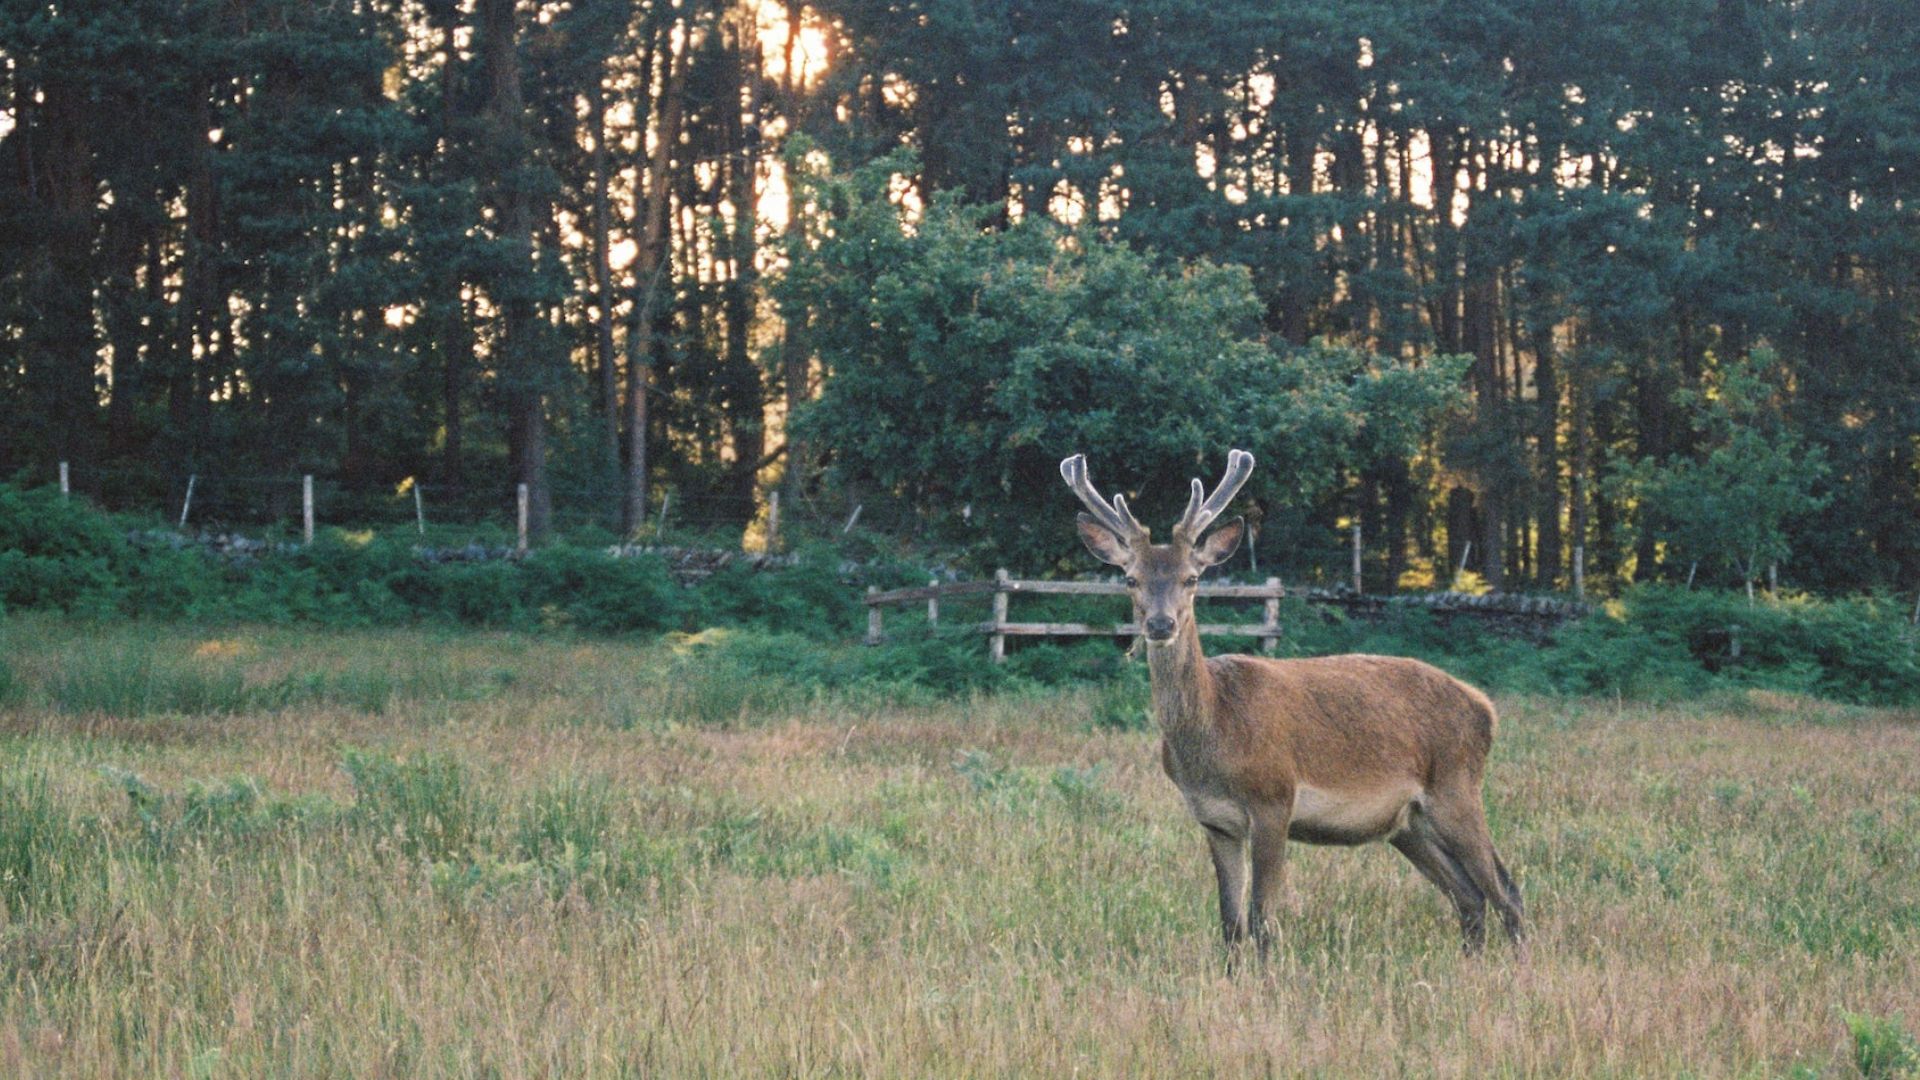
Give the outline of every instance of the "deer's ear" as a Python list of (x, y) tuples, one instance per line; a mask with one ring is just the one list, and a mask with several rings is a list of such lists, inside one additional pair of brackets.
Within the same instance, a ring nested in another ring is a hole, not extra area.
[(1126, 543), (1087, 513), (1080, 513), (1077, 517), (1077, 527), (1084, 544), (1094, 556), (1109, 564), (1123, 567), (1130, 559), (1130, 552)]
[(1195, 547), (1192, 558), (1196, 564), (1202, 568), (1214, 566), (1226, 561), (1237, 551), (1245, 530), (1244, 518), (1235, 518), (1232, 522), (1214, 531)]

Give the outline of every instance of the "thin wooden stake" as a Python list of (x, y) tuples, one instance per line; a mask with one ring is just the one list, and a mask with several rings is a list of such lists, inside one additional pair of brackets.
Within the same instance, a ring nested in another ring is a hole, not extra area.
[(1464, 542), (1462, 553), (1458, 567), (1456, 571), (1454, 584), (1457, 585), (1460, 577), (1464, 575), (1471, 551), (1472, 541), (1468, 540)]
[(1584, 600), (1584, 544), (1576, 544), (1573, 553), (1573, 592), (1575, 600)]
[[(939, 621), (939, 603), (937, 594), (928, 596), (927, 606), (928, 622), (929, 626), (937, 626)], [(929, 578), (929, 588), (937, 588), (939, 584), (939, 578)]]
[(417, 530), (420, 535), (424, 536), (425, 528), (424, 517), (423, 498), (420, 485), (417, 481), (412, 485), (412, 490), (416, 511)]
[(843, 527), (842, 534), (845, 535), (850, 534), (852, 529), (859, 520), (864, 503), (856, 505)]
[(871, 603), (872, 596), (880, 591), (877, 585), (869, 585), (867, 589), (868, 599), (868, 625), (865, 643), (870, 646), (875, 646), (881, 643), (883, 630), (883, 616), (880, 604)]
[(668, 491), (663, 495), (656, 532), (658, 537), (664, 537), (670, 504), (672, 492)]
[(1689, 572), (1687, 577), (1686, 586), (1689, 590), (1692, 588), (1697, 570), (1698, 565), (1698, 561), (1694, 560), (1690, 565)]
[(1351, 526), (1352, 540), (1352, 581), (1354, 593), (1360, 596), (1363, 592), (1362, 558), (1363, 554), (1362, 526), (1357, 519)]
[(1261, 639), (1261, 648), (1263, 652), (1270, 653), (1276, 650), (1279, 632), (1278, 622), (1279, 608), (1279, 597), (1278, 593), (1280, 582), (1277, 577), (1268, 577), (1265, 582), (1267, 587), (1274, 590), (1273, 594), (1266, 598), (1263, 604), (1263, 633)]
[(996, 588), (993, 596), (990, 647), (990, 660), (995, 663), (1004, 662), (1006, 637), (1003, 630), (1008, 621), (1009, 572), (1002, 568), (996, 570), (994, 579)]
[(188, 483), (179, 520), (178, 528), (182, 529), (186, 527), (188, 516), (197, 479), (197, 474), (190, 474)]
[(70, 495), (70, 482), (69, 463), (62, 460), (59, 464), (59, 487), (63, 500)]
[(303, 476), (302, 491), (303, 517), (303, 543), (311, 545), (314, 537), (315, 519), (313, 477), (308, 474)]
[(776, 489), (769, 493), (768, 520), (765, 548), (768, 553), (772, 553), (778, 550), (779, 544), (780, 510), (780, 492)]
[(529, 509), (530, 498), (528, 485), (520, 482), (517, 486), (517, 553), (524, 554), (528, 551)]

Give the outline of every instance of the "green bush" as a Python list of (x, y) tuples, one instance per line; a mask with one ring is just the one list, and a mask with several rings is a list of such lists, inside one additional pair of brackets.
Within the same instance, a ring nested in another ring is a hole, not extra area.
[(355, 798), (352, 814), (357, 824), (390, 841), (404, 856), (440, 860), (468, 853), (490, 818), (487, 806), (472, 793), (459, 762), (445, 755), (421, 754), (402, 761), (381, 753), (347, 750), (341, 765), (353, 783)]
[(1124, 665), (1117, 676), (1101, 684), (1095, 692), (1090, 711), (1090, 721), (1096, 729), (1128, 731), (1147, 730), (1153, 728), (1148, 677), (1144, 663)]
[[(300, 550), (229, 564), (191, 548), (131, 544), (126, 523), (51, 491), (0, 485), (0, 610), (50, 609), (103, 617), (130, 615), (354, 626), (431, 622), (512, 629), (569, 628), (595, 633), (652, 633), (729, 626), (734, 634), (696, 637), (673, 673), (672, 714), (690, 722), (721, 724), (749, 711), (792, 708), (820, 692), (958, 695), (1009, 686), (1110, 683), (1128, 668), (1108, 643), (1021, 642), (1002, 667), (990, 664), (967, 601), (955, 601), (946, 626), (931, 629), (908, 616), (890, 621), (888, 642), (871, 650), (848, 646), (865, 619), (858, 587), (842, 578), (839, 552), (809, 549), (791, 566), (756, 571), (737, 564), (688, 589), (655, 557), (611, 558), (598, 549), (555, 544), (521, 560), (428, 564), (414, 554), (411, 537), (326, 532)], [(1634, 588), (1604, 612), (1561, 628), (1544, 645), (1502, 638), (1415, 608), (1364, 621), (1295, 599), (1282, 602), (1282, 655), (1363, 652), (1421, 657), (1489, 690), (1673, 697), (1724, 687), (1765, 687), (1869, 705), (1920, 702), (1920, 655), (1903, 606), (1881, 598), (1764, 597), (1653, 585)], [(389, 673), (363, 672), (248, 688), (236, 667), (172, 660), (136, 650), (124, 656), (77, 656), (49, 689), (57, 707), (70, 710), (213, 713), (308, 700), (338, 700), (377, 712), (398, 691)], [(1104, 623), (1125, 614), (1113, 598), (1022, 597), (1021, 619)], [(914, 567), (881, 563), (864, 571), (866, 581), (888, 587), (926, 580)], [(1130, 707), (1103, 700), (1095, 705), (1099, 723), (1129, 724)], [(1213, 639), (1212, 651), (1253, 648), (1253, 642)], [(0, 665), (0, 697), (21, 692)]]
[(1626, 595), (1617, 615), (1603, 615), (1587, 622), (1580, 630), (1595, 637), (1612, 637), (1624, 649), (1632, 638), (1642, 666), (1677, 670), (1686, 663), (1724, 683), (1815, 694), (1862, 704), (1906, 704), (1920, 699), (1920, 665), (1915, 632), (1898, 606), (1876, 597), (1818, 599), (1796, 595), (1747, 601), (1743, 594), (1647, 585)]
[(1861, 1075), (1869, 1080), (1904, 1080), (1920, 1076), (1920, 1044), (1905, 1029), (1897, 1019), (1843, 1012), (1843, 1017), (1852, 1039), (1854, 1062)]
[(612, 558), (601, 552), (569, 547), (553, 547), (537, 551), (520, 566), (519, 578), (530, 608), (541, 613), (547, 623), (560, 622), (593, 632), (657, 632), (681, 626), (687, 608), (686, 591), (677, 584), (663, 561), (652, 557)]
[[(702, 625), (750, 626), (766, 630), (790, 631), (820, 637), (840, 637), (854, 632), (864, 622), (864, 608), (858, 590), (845, 583), (838, 569), (839, 556), (829, 548), (807, 550), (796, 565), (756, 571), (740, 565), (725, 567), (700, 584), (696, 592), (697, 616)], [(882, 573), (881, 585), (906, 584), (906, 575)]]
[(229, 714), (245, 711), (250, 703), (242, 669), (237, 663), (197, 660), (156, 648), (152, 641), (136, 639), (111, 648), (77, 650), (68, 658), (46, 688), (53, 706), (66, 713), (100, 713), (131, 717), (165, 713), (194, 715)]
[(141, 550), (126, 540), (124, 523), (91, 507), (82, 500), (63, 498), (52, 488), (23, 488), (0, 483), (0, 609), (46, 609), (101, 616), (130, 612), (158, 615), (184, 614), (192, 598), (206, 594), (217, 575), (197, 554), (166, 549)]
[(12, 917), (39, 906), (65, 907), (71, 899), (73, 876), (81, 864), (93, 856), (98, 846), (90, 843), (78, 824), (50, 796), (44, 771), (0, 771), (0, 909)]

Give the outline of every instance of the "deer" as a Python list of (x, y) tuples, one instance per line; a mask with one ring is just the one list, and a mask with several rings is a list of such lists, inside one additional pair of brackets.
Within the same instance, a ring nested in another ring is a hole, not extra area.
[(1084, 454), (1063, 459), (1060, 473), (1087, 511), (1077, 514), (1078, 534), (1093, 556), (1123, 571), (1149, 668), (1152, 712), (1161, 733), (1161, 765), (1205, 834), (1218, 886), (1220, 926), (1230, 955), (1250, 936), (1263, 957), (1277, 934), (1276, 905), (1284, 891), (1287, 843), (1356, 846), (1384, 839), (1451, 901), (1469, 956), (1485, 947), (1487, 904), (1497, 910), (1508, 938), (1525, 954), (1523, 898), (1491, 840), (1483, 800), (1483, 776), (1496, 725), (1495, 707), (1484, 693), (1421, 660), (1360, 654), (1291, 659), (1203, 653), (1194, 603), (1201, 575), (1234, 555), (1246, 530), (1243, 517), (1206, 532), (1252, 474), (1253, 455), (1234, 449), (1223, 478), (1209, 495), (1198, 478), (1168, 543), (1156, 544), (1118, 493), (1108, 502), (1092, 487)]

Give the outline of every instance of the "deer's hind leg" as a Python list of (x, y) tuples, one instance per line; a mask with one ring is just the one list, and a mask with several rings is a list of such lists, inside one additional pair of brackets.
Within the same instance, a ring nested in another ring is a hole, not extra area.
[(1438, 840), (1431, 825), (1423, 815), (1416, 813), (1407, 828), (1391, 837), (1388, 841), (1451, 901), (1458, 917), (1465, 951), (1474, 954), (1484, 947), (1486, 897), (1458, 861), (1452, 857)]
[(1524, 945), (1525, 933), (1523, 904), (1518, 890), (1492, 843), (1477, 785), (1471, 789), (1435, 799), (1426, 809), (1434, 836), (1441, 848), (1459, 865), (1499, 914), (1506, 934), (1517, 945)]

